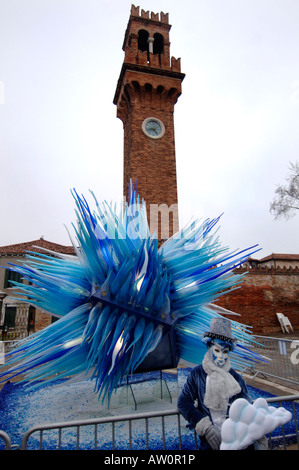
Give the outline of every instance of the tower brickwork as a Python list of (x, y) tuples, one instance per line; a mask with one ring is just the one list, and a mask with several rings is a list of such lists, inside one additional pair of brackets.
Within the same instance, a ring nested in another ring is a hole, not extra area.
[[(124, 131), (124, 195), (127, 199), (130, 178), (135, 183), (137, 179), (140, 197), (146, 201), (151, 230), (155, 224), (157, 208), (162, 208), (161, 217), (162, 225), (166, 223), (168, 227), (159, 226), (158, 235), (159, 239), (167, 238), (178, 230), (178, 208), (174, 122), (174, 106), (181, 93), (181, 85), (184, 75), (181, 71), (180, 60), (170, 56), (169, 32), (171, 28), (168, 19), (168, 14), (160, 13), (146, 12), (132, 5), (129, 19), (123, 42), (124, 60), (118, 81), (113, 103), (117, 106), (117, 117), (122, 120)], [(167, 214), (170, 215), (168, 224)]]

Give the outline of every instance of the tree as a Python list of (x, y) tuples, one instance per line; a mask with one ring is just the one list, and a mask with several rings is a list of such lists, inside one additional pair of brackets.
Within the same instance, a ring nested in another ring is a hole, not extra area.
[(274, 214), (276, 220), (282, 217), (289, 219), (295, 215), (297, 210), (299, 210), (299, 162), (294, 163), (290, 163), (290, 170), (291, 174), (287, 179), (287, 183), (284, 185), (279, 185), (275, 191), (275, 196), (274, 200), (270, 203), (270, 212)]

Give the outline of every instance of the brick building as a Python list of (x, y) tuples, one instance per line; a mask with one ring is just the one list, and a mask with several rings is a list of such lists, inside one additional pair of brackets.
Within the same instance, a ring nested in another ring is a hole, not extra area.
[(46, 253), (39, 248), (42, 248), (60, 253), (70, 254), (74, 254), (73, 246), (65, 246), (50, 242), (41, 238), (34, 241), (0, 247), (0, 275), (0, 339), (12, 339), (21, 337), (43, 328), (51, 323), (52, 317), (48, 314), (22, 301), (14, 299), (17, 289), (13, 287), (10, 281), (25, 282), (19, 274), (2, 268), (11, 264), (22, 264), (25, 260), (25, 256), (26, 252), (31, 251)]
[(235, 270), (236, 273), (242, 273), (247, 272), (245, 279), (240, 288), (220, 298), (217, 303), (223, 307), (235, 312), (241, 314), (240, 321), (253, 327), (252, 331), (255, 334), (267, 335), (282, 331), (275, 313), (281, 312), (287, 316), (291, 322), (294, 330), (299, 330), (299, 255), (272, 254), (260, 260), (250, 260), (246, 265)]
[(146, 203), (150, 227), (152, 232), (157, 231), (159, 240), (166, 239), (178, 230), (178, 206), (175, 147), (174, 118), (174, 106), (181, 93), (181, 83), (185, 76), (181, 71), (180, 60), (170, 56), (170, 48), (169, 33), (171, 26), (168, 21), (168, 14), (160, 13), (146, 12), (132, 5), (129, 19), (123, 42), (124, 60), (119, 77), (113, 102), (117, 107), (117, 117), (122, 120), (124, 131), (124, 195), (128, 200), (128, 189), (131, 178), (135, 186), (137, 180), (139, 196), (144, 199)]

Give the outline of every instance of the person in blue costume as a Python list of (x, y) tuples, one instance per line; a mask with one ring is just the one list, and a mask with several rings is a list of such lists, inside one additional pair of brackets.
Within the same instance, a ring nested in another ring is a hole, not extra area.
[[(239, 398), (243, 398), (252, 403), (245, 381), (230, 365), (229, 353), (233, 350), (236, 344), (236, 339), (231, 336), (231, 323), (227, 318), (217, 317), (211, 320), (209, 331), (205, 333), (202, 340), (206, 345), (208, 349), (201, 364), (192, 369), (178, 399), (178, 408), (183, 417), (188, 421), (188, 428), (195, 429), (200, 438), (201, 443), (200, 450), (219, 450), (221, 442), (221, 426), (228, 416), (229, 407), (233, 401)], [(250, 447), (250, 450), (265, 450), (268, 444), (267, 439), (263, 438)]]

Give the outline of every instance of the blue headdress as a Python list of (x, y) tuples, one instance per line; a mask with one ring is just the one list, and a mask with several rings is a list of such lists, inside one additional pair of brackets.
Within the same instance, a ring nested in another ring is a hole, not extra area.
[[(193, 363), (200, 363), (206, 350), (201, 340), (212, 318), (220, 316), (210, 304), (228, 291), (237, 287), (245, 276), (233, 274), (233, 269), (242, 264), (253, 251), (254, 247), (233, 254), (219, 244), (219, 239), (212, 231), (219, 219), (195, 221), (169, 239), (159, 249), (156, 235), (150, 233), (147, 221), (145, 201), (140, 202), (139, 197), (131, 185), (129, 203), (119, 211), (108, 202), (98, 203), (93, 193), (96, 209), (92, 211), (84, 197), (72, 192), (76, 205), (77, 225), (73, 227), (77, 240), (71, 239), (75, 252), (75, 256), (46, 251), (42, 254), (29, 251), (22, 266), (12, 264), (10, 269), (19, 273), (30, 282), (28, 284), (13, 282), (14, 286), (19, 288), (18, 298), (60, 319), (46, 328), (19, 342), (9, 355), (10, 370), (1, 374), (4, 381), (10, 375), (24, 374), (26, 380), (38, 384), (83, 373), (95, 382), (95, 392), (104, 398), (120, 385), (124, 378), (135, 371), (147, 355), (156, 348), (165, 334), (170, 331), (175, 333), (177, 356)], [(234, 353), (235, 364), (240, 366), (259, 359), (247, 348), (253, 341), (248, 326), (232, 321), (232, 327), (237, 343)]]

